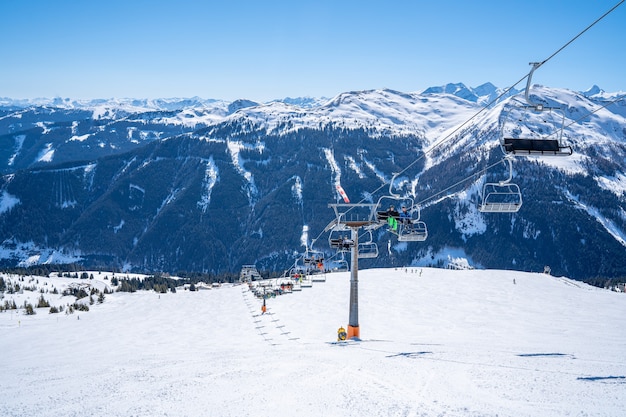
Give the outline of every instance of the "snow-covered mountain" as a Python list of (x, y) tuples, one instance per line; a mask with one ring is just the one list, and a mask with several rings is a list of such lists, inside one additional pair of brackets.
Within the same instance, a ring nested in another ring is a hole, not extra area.
[(484, 107), (504, 91), (488, 83), (474, 89), (455, 83), (417, 93), (380, 90), (345, 92), (329, 100), (291, 99), (261, 104), (243, 100), (230, 103), (197, 99), (72, 103), (59, 107), (45, 105), (17, 108), (6, 105), (0, 112), (0, 166), (4, 172), (0, 192), (0, 227), (4, 262), (25, 264), (78, 258), (89, 264), (151, 270), (237, 271), (241, 264), (255, 263), (277, 272), (289, 266), (300, 251), (302, 228), (307, 225), (318, 249), (333, 255), (322, 232), (334, 214), (326, 205), (340, 198), (334, 186), (341, 185), (352, 199), (375, 203), (389, 191), (388, 182), (399, 172), (392, 191), (417, 204), (430, 231), (426, 243), (399, 242), (382, 227), (372, 236), (381, 249), (379, 258), (363, 262), (370, 266), (446, 264), (444, 254), (454, 250), (471, 266), (539, 270), (549, 265), (553, 272), (581, 279), (626, 275), (626, 117), (624, 100), (611, 102), (620, 95), (588, 91), (589, 95), (534, 85), (532, 99), (564, 108), (563, 140), (575, 150), (570, 158), (515, 157), (512, 176), (523, 192), (524, 206), (515, 215), (478, 212), (484, 182), (502, 181), (509, 175), (499, 146), (508, 106), (521, 99), (519, 94)]

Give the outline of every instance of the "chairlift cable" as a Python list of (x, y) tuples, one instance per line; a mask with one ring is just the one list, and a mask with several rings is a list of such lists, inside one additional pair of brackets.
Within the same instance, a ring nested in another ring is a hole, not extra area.
[(596, 24), (612, 12), (626, 0), (621, 0), (616, 4), (609, 10), (601, 16), (570, 40), (559, 49), (547, 58), (539, 63), (536, 68), (538, 68), (547, 62), (576, 40), (578, 38), (588, 30), (590, 29)]
[[(468, 180), (476, 176), (482, 175), (485, 172), (501, 162), (507, 159), (506, 157), (476, 173), (474, 173), (452, 185), (438, 193), (431, 196), (415, 204), (418, 205), (422, 205), (436, 198), (440, 195)], [(612, 100), (608, 101), (603, 105), (594, 110), (589, 112), (581, 117), (564, 126), (564, 128), (568, 128), (573, 125), (585, 119), (603, 109), (609, 106), (626, 98), (626, 94), (621, 94), (623, 95), (618, 96)]]
[(499, 164), (507, 159), (507, 157), (504, 157), (496, 162), (484, 168), (480, 171), (474, 173), (465, 178), (460, 180), (454, 184), (433, 195), (428, 197), (420, 202), (416, 203), (417, 206), (424, 205), (430, 200), (434, 200), (442, 194), (459, 185), (477, 176), (481, 175), (490, 169)]
[(609, 106), (610, 105), (620, 101), (626, 98), (626, 94), (622, 94), (614, 99), (605, 103), (605, 104), (596, 109), (573, 121), (565, 126), (563, 128), (567, 128), (585, 119), (599, 111)]
[[(440, 140), (432, 145), (429, 149), (425, 150), (421, 155), (394, 176), (400, 175), (405, 172), (421, 160), (427, 155), (437, 149), (449, 140), (460, 130), (506, 95), (517, 85), (529, 77), (530, 73), (525, 75), (512, 85), (504, 90), (502, 93), (485, 105), (478, 111), (468, 119)], [(557, 50), (541, 62), (533, 69), (537, 69), (549, 61), (571, 44), (586, 32), (624, 3), (625, 0), (620, 1)], [(470, 175), (438, 193), (431, 196), (423, 200), (415, 205), (419, 205), (431, 200), (454, 187), (478, 175), (480, 175), (504, 160), (504, 158), (476, 173)], [(607, 106), (617, 101), (626, 96), (626, 94), (579, 119), (566, 126), (568, 127)], [(371, 195), (379, 191), (388, 184), (385, 182), (378, 187), (373, 191), (369, 193)], [(317, 240), (325, 232), (324, 230), (313, 240)], [(359, 204), (364, 202), (367, 198), (365, 197), (359, 201)]]
[[(607, 101), (601, 106), (592, 111), (590, 111), (585, 114), (577, 119), (572, 121), (561, 128), (564, 130), (575, 124), (576, 124), (596, 113), (601, 110), (626, 98), (626, 93), (618, 96), (611, 100)], [(545, 136), (545, 138), (549, 138), (557, 134), (557, 132), (553, 132)]]
[[(484, 106), (477, 112), (438, 142), (399, 172), (398, 175), (403, 173), (430, 153), (445, 143), (458, 131), (489, 108), (512, 90), (517, 85), (527, 78), (531, 74), (527, 74), (510, 87), (504, 90), (501, 94)], [(546, 63), (576, 40), (578, 38), (612, 12), (626, 0), (621, 0), (609, 10), (580, 32), (560, 48), (547, 58), (539, 63), (535, 69)], [(447, 191), (455, 186), (483, 173), (490, 168), (502, 161), (498, 161), (498, 163), (493, 164), (481, 171), (473, 174), (440, 192), (416, 204), (422, 204)], [(380, 190), (386, 183), (376, 189), (372, 194)], [(618, 101), (626, 95), (625, 94), (612, 102)], [(593, 113), (590, 113), (572, 124), (579, 121)], [(610, 103), (600, 108), (607, 107)], [(570, 123), (567, 127), (571, 126)]]
[[(419, 161), (425, 156), (433, 151), (446, 142), (458, 131), (478, 116), (500, 100), (504, 96), (510, 92), (513, 88), (527, 78), (531, 74), (527, 74), (500, 94), (500, 95), (484, 106), (476, 113), (438, 142), (434, 144), (431, 148), (427, 150), (414, 161), (398, 173), (399, 174), (403, 173)], [(609, 10), (579, 33), (546, 59), (540, 62), (535, 69), (546, 63), (572, 43), (583, 34), (600, 21), (612, 12), (626, 0), (621, 0)], [(373, 192), (375, 192), (380, 190), (385, 184), (384, 184)]]

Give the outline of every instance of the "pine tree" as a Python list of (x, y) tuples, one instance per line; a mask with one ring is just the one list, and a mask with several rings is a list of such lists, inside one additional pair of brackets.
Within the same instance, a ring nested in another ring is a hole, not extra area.
[(39, 299), (37, 304), (37, 308), (48, 307), (50, 307), (50, 305), (48, 301), (44, 299), (43, 295), (41, 295)]
[(35, 315), (36, 313), (32, 304), (25, 302), (24, 306), (26, 315)]

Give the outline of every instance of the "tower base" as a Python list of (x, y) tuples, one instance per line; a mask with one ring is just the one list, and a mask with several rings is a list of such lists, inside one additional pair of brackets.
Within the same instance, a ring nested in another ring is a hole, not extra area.
[(354, 326), (348, 325), (347, 334), (347, 339), (360, 338), (360, 327), (358, 326)]

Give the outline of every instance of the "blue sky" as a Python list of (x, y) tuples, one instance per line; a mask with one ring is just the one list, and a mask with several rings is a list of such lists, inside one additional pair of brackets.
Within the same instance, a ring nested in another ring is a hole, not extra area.
[[(461, 82), (473, 87), (489, 81), (499, 87), (510, 87), (530, 70), (529, 61), (543, 61), (620, 1), (616, 0), (501, 0), (375, 1), (363, 0), (281, 1), (111, 0), (101, 1), (61, 0), (0, 0), (0, 97), (20, 98), (59, 97), (78, 99), (113, 98), (201, 97), (229, 100), (244, 98), (259, 101), (298, 96), (331, 97), (345, 91), (385, 88), (411, 92), (452, 82)], [(595, 83), (608, 92), (626, 91), (626, 5), (623, 4), (535, 72), (533, 83), (584, 91)]]

